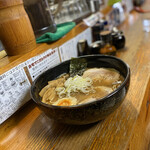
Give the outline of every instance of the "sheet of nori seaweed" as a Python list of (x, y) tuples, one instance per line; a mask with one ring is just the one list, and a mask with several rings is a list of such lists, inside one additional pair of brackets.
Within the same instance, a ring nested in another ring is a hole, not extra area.
[(70, 67), (69, 74), (70, 72), (70, 77), (74, 77), (76, 75), (82, 76), (84, 71), (87, 69), (87, 63), (86, 59), (82, 58), (72, 58), (70, 62)]

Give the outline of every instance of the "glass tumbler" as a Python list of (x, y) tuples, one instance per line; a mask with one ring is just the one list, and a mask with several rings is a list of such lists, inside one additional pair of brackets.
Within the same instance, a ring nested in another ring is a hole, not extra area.
[(26, 11), (28, 15), (34, 31), (36, 38), (47, 32), (52, 32), (52, 33), (56, 32), (56, 24), (54, 22), (53, 17), (51, 13), (49, 5), (47, 0), (24, 0), (24, 6)]

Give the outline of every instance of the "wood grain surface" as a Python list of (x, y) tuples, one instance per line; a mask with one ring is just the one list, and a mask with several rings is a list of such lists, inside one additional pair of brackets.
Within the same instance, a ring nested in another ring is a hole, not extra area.
[(8, 55), (12, 56), (13, 55), (17, 55), (24, 54), (36, 48), (36, 43), (35, 38), (31, 24), (27, 14), (24, 8), (22, 0), (0, 0), (0, 39), (2, 42)]
[[(150, 33), (143, 32), (142, 22), (144, 18), (150, 17), (150, 14), (139, 14), (133, 11), (129, 16), (127, 20), (119, 27), (123, 30), (126, 37), (126, 48), (117, 52), (117, 56), (123, 60), (128, 63), (131, 69), (131, 81), (129, 90), (127, 95), (124, 101), (120, 107), (113, 113), (109, 117), (102, 121), (93, 124), (81, 126), (74, 126), (59, 124), (48, 118), (38, 108), (32, 100), (0, 126), (0, 150), (20, 150), (25, 149), (29, 150), (33, 149), (38, 150), (103, 150), (148, 150), (148, 146), (150, 142), (150, 110), (149, 106), (150, 102)], [(28, 58), (38, 54), (42, 52), (42, 48), (46, 50), (49, 47), (54, 47), (68, 39), (75, 34), (76, 29), (73, 29), (71, 33), (67, 34), (67, 36), (57, 42), (53, 45), (44, 44), (40, 45), (36, 50), (31, 52), (30, 56), (24, 55), (20, 58), (14, 59), (14, 61), (10, 61), (10, 64), (15, 65), (19, 62), (24, 61)], [(0, 73), (1, 73), (9, 68), (9, 63), (7, 63), (5, 67), (3, 64), (3, 69), (0, 69)], [(147, 0), (143, 8), (149, 8), (150, 0)], [(80, 31), (85, 27), (80, 26)]]

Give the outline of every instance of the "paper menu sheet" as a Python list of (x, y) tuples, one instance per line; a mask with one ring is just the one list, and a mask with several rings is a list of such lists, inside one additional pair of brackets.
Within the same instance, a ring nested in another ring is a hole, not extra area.
[(26, 61), (27, 66), (27, 70), (29, 74), (32, 81), (34, 81), (36, 77), (37, 77), (42, 73), (55, 65), (58, 65), (56, 64), (60, 63), (59, 53), (58, 52), (58, 48), (54, 48), (56, 49), (51, 50), (53, 49), (50, 49), (43, 53)]
[(61, 55), (61, 60), (64, 61), (72, 58), (73, 57), (77, 57), (78, 55), (77, 45), (78, 41), (82, 39), (86, 39), (89, 45), (93, 42), (92, 41), (91, 28), (89, 28), (79, 34), (74, 38), (68, 41), (59, 47), (60, 57)]
[(31, 86), (29, 81), (25, 73), (24, 69), (25, 63), (23, 63), (17, 66), (5, 73), (1, 75), (0, 76), (0, 124), (6, 120), (8, 118), (24, 104), (28, 101), (30, 100), (30, 88)]
[(92, 37), (91, 28), (87, 28), (87, 29), (79, 34), (75, 37), (74, 44), (77, 51), (77, 44), (79, 40), (86, 39), (89, 46), (92, 42)]
[[(56, 64), (60, 63), (60, 59), (58, 51), (58, 48), (54, 48), (56, 49), (51, 49), (39, 55), (34, 57), (19, 65), (4, 73), (5, 74), (0, 75), (0, 124), (4, 122), (7, 119), (13, 114), (22, 106), (28, 101), (31, 99), (30, 94), (30, 90), (31, 86), (30, 82), (31, 82), (39, 75), (43, 72), (55, 65), (58, 65)], [(29, 81), (30, 77), (32, 79)]]
[(90, 45), (92, 42), (92, 33), (91, 28), (86, 29), (83, 33), (83, 37), (86, 39), (87, 39), (88, 44)]
[(61, 60), (62, 61), (68, 60), (72, 58), (73, 57), (77, 57), (77, 49), (75, 47), (75, 40), (74, 42), (75, 39), (74, 38), (70, 40), (65, 43), (59, 47), (59, 49)]

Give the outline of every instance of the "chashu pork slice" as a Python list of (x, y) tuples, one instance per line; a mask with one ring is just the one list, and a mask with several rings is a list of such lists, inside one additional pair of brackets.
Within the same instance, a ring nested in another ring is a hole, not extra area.
[(80, 98), (80, 103), (78, 104), (81, 104), (91, 102), (97, 100), (106, 96), (112, 92), (113, 92), (112, 88), (104, 86), (98, 86), (93, 88), (95, 92), (88, 95), (87, 96), (83, 101), (81, 97)]
[(91, 102), (98, 99), (102, 98), (106, 96), (112, 92), (113, 92), (112, 88), (105, 86), (96, 86), (98, 87), (94, 87), (92, 92), (88, 93), (90, 94), (78, 93), (74, 93), (72, 96), (76, 98), (78, 100), (79, 104), (81, 104)]
[(102, 68), (91, 68), (93, 69), (89, 69), (84, 72), (83, 76), (84, 78), (88, 77), (91, 78), (93, 82), (93, 86), (109, 86), (111, 87), (113, 83), (114, 83), (119, 80), (120, 75), (118, 71), (114, 69), (112, 69), (106, 68), (108, 69)]

